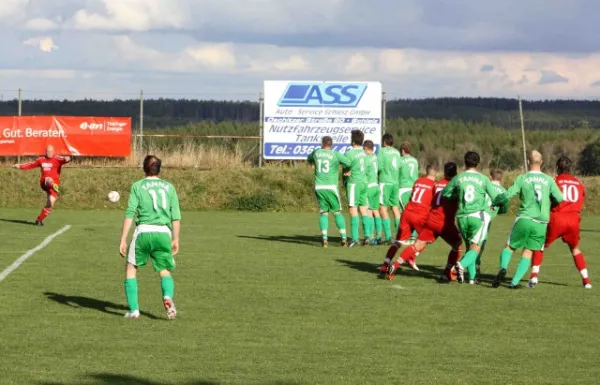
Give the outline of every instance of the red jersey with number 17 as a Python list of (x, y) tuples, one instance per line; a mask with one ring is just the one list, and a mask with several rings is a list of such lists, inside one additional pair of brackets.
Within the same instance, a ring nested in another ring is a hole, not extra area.
[(405, 211), (418, 216), (428, 217), (427, 216), (430, 210), (433, 198), (435, 185), (435, 180), (424, 177), (416, 180), (414, 184), (410, 200)]
[(437, 223), (446, 223), (446, 221), (454, 223), (454, 219), (458, 208), (458, 202), (455, 200), (444, 199), (441, 192), (451, 181), (447, 179), (442, 179), (435, 184), (435, 194), (432, 203), (431, 210), (428, 217), (428, 222)]
[(38, 167), (41, 168), (41, 175), (40, 180), (43, 181), (48, 177), (52, 178), (53, 182), (60, 185), (60, 175), (62, 167), (67, 162), (65, 158), (58, 156), (51, 158), (43, 156), (32, 162), (23, 164), (18, 167), (22, 170), (28, 170), (33, 169)]
[(562, 193), (563, 197), (563, 202), (551, 209), (552, 213), (580, 213), (582, 210), (585, 198), (585, 188), (579, 179), (569, 174), (561, 174), (555, 177), (555, 181)]

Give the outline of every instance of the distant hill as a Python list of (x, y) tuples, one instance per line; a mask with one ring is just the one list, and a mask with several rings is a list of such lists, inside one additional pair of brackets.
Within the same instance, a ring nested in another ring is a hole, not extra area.
[[(492, 98), (432, 98), (430, 99), (411, 99), (389, 100), (387, 106), (387, 115), (388, 119), (405, 118), (459, 120), (465, 122), (484, 123), (509, 129), (519, 128), (518, 102), (514, 99)], [(144, 101), (144, 122), (146, 128), (160, 128), (204, 121), (220, 122), (230, 120), (241, 122), (259, 121), (259, 107), (257, 102), (241, 102), (183, 99), (150, 99)], [(573, 128), (600, 128), (600, 101), (562, 100), (549, 100), (545, 101), (524, 101), (524, 108), (527, 129), (546, 130)], [(139, 116), (139, 100), (115, 100), (109, 101), (87, 100), (70, 101), (48, 100), (24, 100), (22, 110), (24, 115), (60, 115), (131, 116), (137, 124)], [(16, 115), (18, 109), (16, 100), (0, 101), (0, 115)]]

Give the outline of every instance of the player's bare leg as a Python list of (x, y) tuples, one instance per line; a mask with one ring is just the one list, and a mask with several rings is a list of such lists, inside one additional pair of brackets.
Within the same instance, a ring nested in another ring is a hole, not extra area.
[(177, 312), (173, 301), (174, 289), (174, 282), (170, 272), (167, 270), (163, 270), (158, 273), (161, 279), (161, 285), (163, 297), (163, 304), (166, 311), (168, 319), (172, 320), (176, 318)]
[(524, 275), (527, 273), (531, 264), (531, 260), (533, 255), (533, 251), (528, 249), (523, 249), (522, 256), (517, 266), (517, 268), (510, 285), (509, 288), (514, 289), (519, 287), (519, 284)]
[(137, 270), (137, 266), (127, 262), (125, 268), (125, 274), (126, 276), (124, 284), (127, 303), (128, 303), (129, 311), (125, 314), (125, 318), (136, 319), (140, 317), (140, 314), (138, 298)]

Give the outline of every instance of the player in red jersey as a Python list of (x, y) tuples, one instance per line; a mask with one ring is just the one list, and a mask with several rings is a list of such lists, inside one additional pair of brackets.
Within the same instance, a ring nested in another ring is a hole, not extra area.
[(32, 162), (23, 164), (15, 164), (14, 167), (21, 170), (29, 170), (40, 167), (41, 171), (40, 185), (42, 189), (47, 195), (47, 203), (37, 218), (35, 224), (39, 226), (43, 226), (43, 221), (51, 212), (60, 193), (60, 175), (62, 166), (71, 160), (69, 156), (63, 157), (55, 155), (55, 150), (53, 146), (49, 145), (46, 149), (45, 155)]
[(387, 279), (393, 279), (395, 272), (400, 264), (405, 261), (414, 266), (416, 257), (426, 249), (427, 245), (433, 243), (440, 237), (449, 245), (451, 246), (451, 250), (448, 255), (447, 265), (441, 279), (450, 281), (452, 269), (460, 257), (462, 241), (460, 233), (455, 223), (455, 217), (457, 209), (457, 202), (452, 200), (447, 200), (442, 197), (441, 192), (446, 186), (457, 174), (457, 165), (453, 162), (449, 162), (444, 165), (444, 178), (435, 184), (434, 193), (431, 208), (428, 214), (426, 222), (422, 230), (419, 232), (417, 240), (414, 245), (411, 245), (404, 249), (399, 258), (394, 264), (395, 265), (390, 274), (388, 273)]
[[(385, 276), (386, 278), (390, 276), (390, 270), (395, 271), (394, 264), (390, 264), (402, 244), (408, 243), (412, 235), (413, 231), (421, 232), (426, 222), (430, 210), (434, 192), (435, 185), (435, 181), (438, 171), (437, 166), (433, 165), (427, 165), (426, 170), (427, 176), (417, 179), (414, 184), (409, 202), (402, 214), (395, 242), (389, 247), (383, 264), (380, 268), (380, 275)], [(413, 261), (407, 261), (414, 270), (419, 270)], [(399, 260), (398, 266), (404, 261)]]
[[(552, 208), (549, 224), (548, 225), (544, 249), (550, 246), (553, 242), (559, 238), (568, 245), (572, 254), (575, 264), (581, 275), (584, 288), (590, 289), (592, 287), (588, 273), (584, 256), (579, 248), (580, 236), (580, 213), (583, 207), (585, 196), (585, 189), (581, 181), (577, 178), (571, 175), (572, 162), (567, 156), (563, 156), (558, 159), (556, 166), (558, 175), (554, 179), (561, 190), (564, 199), (562, 203)], [(539, 272), (543, 257), (543, 250), (541, 251), (534, 251), (532, 259), (532, 270), (528, 286), (532, 288), (537, 285)]]

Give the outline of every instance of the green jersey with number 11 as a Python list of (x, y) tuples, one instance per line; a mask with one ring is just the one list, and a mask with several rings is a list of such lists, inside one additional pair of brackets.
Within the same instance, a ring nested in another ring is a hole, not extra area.
[(128, 204), (125, 214), (126, 218), (135, 219), (137, 225), (165, 225), (171, 227), (172, 222), (181, 220), (181, 216), (178, 198), (175, 188), (173, 185), (156, 177), (148, 177), (133, 184), (131, 188)]
[(557, 204), (563, 201), (563, 197), (561, 192), (554, 179), (540, 171), (531, 171), (518, 177), (508, 191), (505, 197), (509, 200), (514, 196), (519, 195), (521, 201), (517, 216), (523, 218), (528, 218), (535, 221), (547, 223), (550, 217), (550, 212), (552, 201)]
[(315, 166), (314, 172), (315, 180), (315, 185), (318, 186), (328, 185), (337, 187), (339, 182), (339, 166), (350, 167), (350, 162), (346, 157), (338, 152), (328, 149), (319, 148), (315, 150), (308, 156), (307, 161)]
[(477, 212), (485, 212), (491, 215), (491, 210), (487, 198), (488, 194), (492, 201), (498, 196), (498, 191), (492, 183), (489, 178), (476, 171), (465, 171), (456, 177), (446, 186), (442, 192), (443, 197), (449, 199), (454, 199), (458, 200), (458, 210), (456, 216), (459, 217), (467, 216)]
[(418, 178), (419, 172), (418, 167), (418, 163), (417, 159), (409, 155), (400, 157), (399, 176), (399, 188), (412, 188), (415, 182)]
[(398, 185), (399, 177), (399, 168), (401, 156), (399, 151), (392, 147), (382, 147), (379, 151), (377, 161), (378, 165), (379, 177), (379, 182), (383, 184)]

